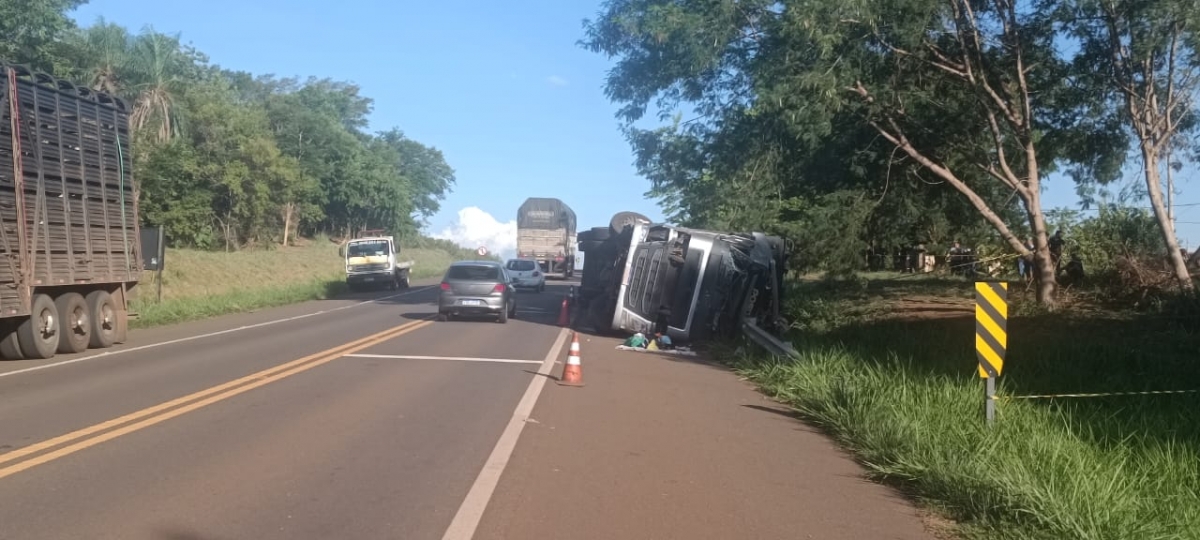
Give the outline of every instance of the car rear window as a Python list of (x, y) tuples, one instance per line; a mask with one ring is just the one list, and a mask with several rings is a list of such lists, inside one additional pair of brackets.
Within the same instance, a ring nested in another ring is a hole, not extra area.
[(507, 265), (508, 270), (521, 271), (530, 271), (535, 269), (536, 263), (530, 260), (510, 260)]
[(499, 280), (499, 268), (494, 266), (474, 265), (459, 265), (450, 267), (448, 274), (448, 279), (459, 280), (495, 281)]

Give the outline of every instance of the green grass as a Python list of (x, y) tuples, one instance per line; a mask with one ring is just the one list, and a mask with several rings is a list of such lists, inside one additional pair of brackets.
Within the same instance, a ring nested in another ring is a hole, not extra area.
[[(339, 256), (338, 245), (322, 238), (300, 246), (269, 250), (249, 250), (229, 253), (171, 249), (167, 251), (162, 285), (164, 301), (158, 302), (154, 273), (148, 272), (142, 282), (132, 308), (139, 316), (130, 323), (133, 328), (157, 326), (326, 298), (345, 292), (343, 259)], [(463, 252), (452, 252), (444, 247), (402, 249), (401, 259), (416, 261), (410, 277), (415, 280), (441, 275), (451, 262), (463, 257)]]
[[(996, 423), (990, 430), (983, 422), (983, 382), (975, 373), (971, 284), (960, 280), (890, 279), (836, 283), (810, 280), (795, 284), (790, 308), (798, 328), (790, 338), (802, 355), (796, 362), (739, 357), (737, 368), (770, 395), (790, 404), (855, 452), (876, 478), (896, 486), (956, 521), (961, 535), (968, 538), (1051, 539), (1200, 539), (1200, 394), (1004, 401), (999, 404)], [(1137, 315), (1095, 311), (1049, 314), (1021, 307), (1029, 296), (1019, 287), (1011, 289), (1017, 314), (1010, 322), (1009, 353), (998, 391), (1004, 395), (1117, 392), (1200, 388), (1200, 318)]]

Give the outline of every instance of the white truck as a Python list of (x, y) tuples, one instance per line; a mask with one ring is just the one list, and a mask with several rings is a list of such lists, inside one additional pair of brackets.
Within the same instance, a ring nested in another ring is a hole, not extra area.
[(364, 236), (349, 240), (342, 247), (342, 254), (345, 260), (346, 282), (352, 292), (372, 287), (383, 286), (391, 290), (409, 287), (410, 271), (415, 261), (399, 262), (400, 250), (392, 236)]

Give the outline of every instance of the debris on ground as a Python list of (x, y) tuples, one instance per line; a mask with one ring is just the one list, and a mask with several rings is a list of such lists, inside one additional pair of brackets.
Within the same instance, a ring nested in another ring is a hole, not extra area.
[(686, 356), (696, 356), (696, 353), (689, 348), (683, 346), (677, 347), (673, 344), (669, 335), (665, 335), (660, 333), (656, 333), (654, 339), (649, 339), (643, 334), (639, 332), (625, 340), (622, 344), (617, 346), (616, 349), (621, 350), (627, 350), (641, 352), (656, 352)]

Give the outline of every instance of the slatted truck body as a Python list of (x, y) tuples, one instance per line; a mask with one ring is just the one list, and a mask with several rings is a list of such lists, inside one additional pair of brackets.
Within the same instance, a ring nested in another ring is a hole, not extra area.
[(518, 258), (535, 260), (542, 272), (549, 278), (572, 278), (575, 270), (575, 256), (577, 248), (576, 227), (576, 216), (572, 209), (560, 200), (553, 198), (529, 198), (518, 209), (517, 254)]
[(5, 257), (0, 263), (0, 355), (6, 359), (41, 358), (93, 348), (104, 348), (126, 340), (128, 305), (142, 272), (136, 189), (132, 176), (133, 164), (127, 105), (121, 100), (20, 67), (0, 64), (0, 207), (0, 247)]

